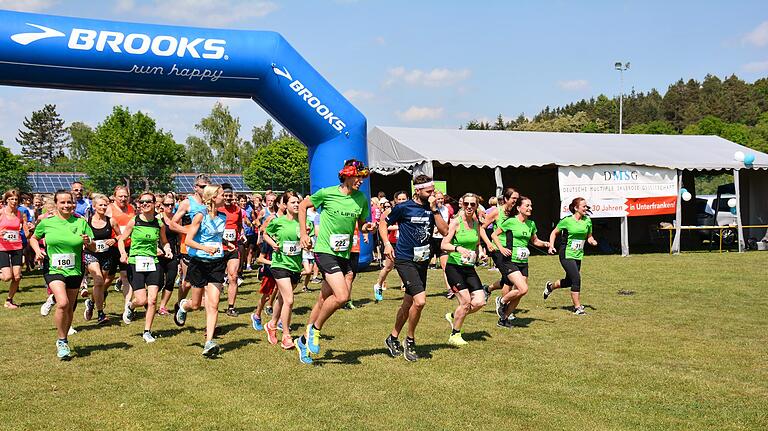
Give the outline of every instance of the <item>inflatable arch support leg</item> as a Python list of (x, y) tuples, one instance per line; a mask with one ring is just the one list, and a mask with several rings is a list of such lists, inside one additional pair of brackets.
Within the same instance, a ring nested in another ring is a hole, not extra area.
[[(158, 94), (251, 98), (309, 148), (311, 191), (338, 183), (337, 173), (346, 159), (355, 158), (367, 163), (366, 118), (317, 72), (282, 36), (275, 32), (210, 29), (117, 22), (5, 11), (0, 11), (0, 84), (31, 87)], [(361, 264), (370, 263), (371, 247), (361, 242)], [(367, 181), (363, 191), (370, 197)]]

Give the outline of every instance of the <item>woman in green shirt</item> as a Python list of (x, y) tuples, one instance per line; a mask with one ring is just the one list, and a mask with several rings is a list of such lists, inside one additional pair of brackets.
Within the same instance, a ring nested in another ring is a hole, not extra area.
[(562, 232), (561, 245), (559, 255), (561, 265), (566, 273), (565, 278), (554, 282), (547, 281), (543, 295), (545, 301), (555, 288), (571, 288), (571, 298), (574, 304), (575, 314), (580, 315), (586, 314), (580, 300), (581, 277), (580, 272), (581, 262), (583, 258), (585, 241), (591, 245), (596, 246), (597, 242), (592, 235), (592, 223), (588, 215), (589, 208), (584, 198), (578, 197), (573, 200), (569, 206), (572, 215), (564, 218), (560, 221), (550, 235), (550, 242), (549, 253), (554, 255), (557, 251), (554, 246), (556, 236)]
[[(146, 192), (141, 194), (138, 201), (140, 213), (130, 220), (123, 230), (118, 242), (121, 262), (129, 265), (128, 277), (133, 291), (133, 300), (125, 303), (123, 315), (123, 320), (126, 324), (130, 324), (134, 316), (134, 308), (146, 306), (146, 314), (144, 330), (142, 336), (145, 342), (150, 343), (156, 341), (151, 332), (151, 328), (156, 310), (156, 301), (162, 276), (158, 257), (159, 253), (168, 258), (172, 257), (172, 251), (166, 237), (165, 224), (155, 217), (155, 196), (151, 193)], [(125, 241), (130, 238), (130, 253), (126, 252)]]
[[(45, 260), (47, 270), (43, 278), (54, 295), (56, 304), (55, 321), (57, 329), (57, 357), (64, 361), (71, 357), (71, 351), (66, 337), (72, 322), (74, 310), (73, 304), (76, 300), (83, 277), (82, 255), (84, 245), (94, 252), (95, 248), (91, 240), (93, 233), (85, 218), (79, 218), (72, 215), (76, 204), (70, 191), (59, 190), (54, 194), (55, 215), (41, 220), (35, 229), (34, 234), (29, 242), (39, 262)], [(41, 238), (45, 240), (47, 250), (42, 250), (38, 242)]]
[[(502, 274), (512, 283), (513, 287), (509, 292), (502, 297), (496, 297), (496, 310), (499, 317), (498, 326), (509, 328), (513, 326), (511, 322), (514, 318), (513, 312), (522, 298), (528, 292), (528, 259), (530, 252), (527, 247), (529, 243), (539, 247), (549, 247), (549, 243), (538, 239), (536, 224), (529, 218), (532, 213), (532, 203), (529, 198), (521, 196), (510, 212), (506, 214), (508, 218), (501, 223), (495, 230), (492, 236), (494, 242), (503, 256), (502, 263), (499, 267)], [(506, 243), (502, 244), (499, 236), (503, 234), (506, 236)]]
[(298, 219), (299, 199), (293, 191), (287, 191), (281, 195), (280, 200), (285, 207), (285, 214), (270, 221), (265, 230), (263, 240), (274, 249), (271, 264), (271, 270), (278, 289), (278, 295), (274, 303), (272, 317), (270, 321), (266, 323), (265, 329), (269, 343), (275, 345), (277, 341), (276, 333), (278, 321), (282, 323), (282, 334), (281, 347), (287, 350), (293, 348), (294, 344), (290, 332), (290, 325), (291, 315), (294, 299), (293, 290), (298, 283), (301, 275), (302, 265), (302, 249), (300, 243), (300, 236)]
[(490, 250), (491, 244), (478, 218), (478, 197), (472, 193), (467, 193), (462, 198), (462, 211), (450, 223), (448, 232), (441, 241), (441, 250), (449, 252), (445, 268), (445, 273), (448, 283), (459, 303), (453, 313), (447, 313), (445, 317), (451, 325), (452, 332), (448, 340), (449, 344), (457, 346), (467, 345), (466, 341), (462, 338), (461, 329), (466, 316), (479, 310), (486, 304), (484, 289), (475, 269), (478, 253), (478, 248), (481, 238)]
[[(495, 229), (507, 218), (507, 214), (511, 212), (519, 197), (518, 191), (513, 187), (507, 187), (500, 199), (501, 203), (487, 214), (482, 225), (483, 229), (488, 229), (488, 233), (492, 234)], [(509, 292), (511, 283), (501, 270), (504, 263), (504, 256), (494, 247), (489, 248), (489, 254), (497, 268), (502, 272), (501, 279), (486, 287), (486, 302), (490, 296), (490, 293), (495, 290), (502, 289), (501, 296), (505, 295)], [(500, 237), (501, 244), (506, 244), (506, 237)]]

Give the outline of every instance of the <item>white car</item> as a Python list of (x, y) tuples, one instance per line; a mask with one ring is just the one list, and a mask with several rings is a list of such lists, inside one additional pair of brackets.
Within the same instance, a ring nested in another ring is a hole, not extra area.
[[(737, 224), (736, 215), (731, 212), (731, 209), (728, 205), (728, 201), (736, 196), (732, 194), (722, 194), (718, 203), (717, 201), (717, 195), (697, 195), (697, 222), (700, 217), (702, 222), (705, 214), (709, 216), (709, 221), (706, 223), (699, 223), (699, 225), (713, 225), (712, 218), (715, 214), (715, 207), (717, 207), (717, 225), (722, 226), (726, 225), (730, 226), (734, 226)], [(700, 202), (702, 200), (705, 202)]]

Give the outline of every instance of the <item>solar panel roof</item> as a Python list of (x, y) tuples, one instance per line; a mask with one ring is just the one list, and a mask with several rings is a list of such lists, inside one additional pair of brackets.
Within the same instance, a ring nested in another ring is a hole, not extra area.
[[(28, 181), (32, 188), (34, 193), (53, 193), (59, 189), (69, 190), (73, 181), (84, 181), (88, 177), (83, 173), (66, 173), (44, 172), (28, 173)], [(237, 193), (243, 193), (252, 191), (244, 182), (242, 175), (236, 174), (215, 174), (210, 176), (211, 180), (214, 184), (229, 183), (233, 186), (233, 190)], [(193, 191), (194, 187), (194, 181), (197, 174), (182, 173), (174, 175), (174, 184), (176, 192), (188, 193)]]

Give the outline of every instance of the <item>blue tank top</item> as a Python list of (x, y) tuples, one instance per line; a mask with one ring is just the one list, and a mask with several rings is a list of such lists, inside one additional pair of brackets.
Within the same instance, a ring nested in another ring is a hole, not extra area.
[(198, 213), (206, 213), (207, 209), (205, 205), (198, 202), (192, 195), (188, 195), (187, 199), (189, 202), (189, 209), (186, 214), (190, 216), (190, 220), (195, 218), (193, 217)]
[(260, 223), (263, 224), (265, 220), (269, 218), (272, 214), (267, 206), (266, 208), (265, 206), (264, 214), (260, 220)]
[(222, 242), (226, 221), (226, 214), (219, 212), (213, 218), (206, 212), (203, 217), (201, 224), (193, 240), (201, 245), (211, 245), (220, 247), (215, 254), (210, 254), (202, 250), (188, 247), (188, 254), (193, 257), (201, 259), (212, 260), (223, 258)]

